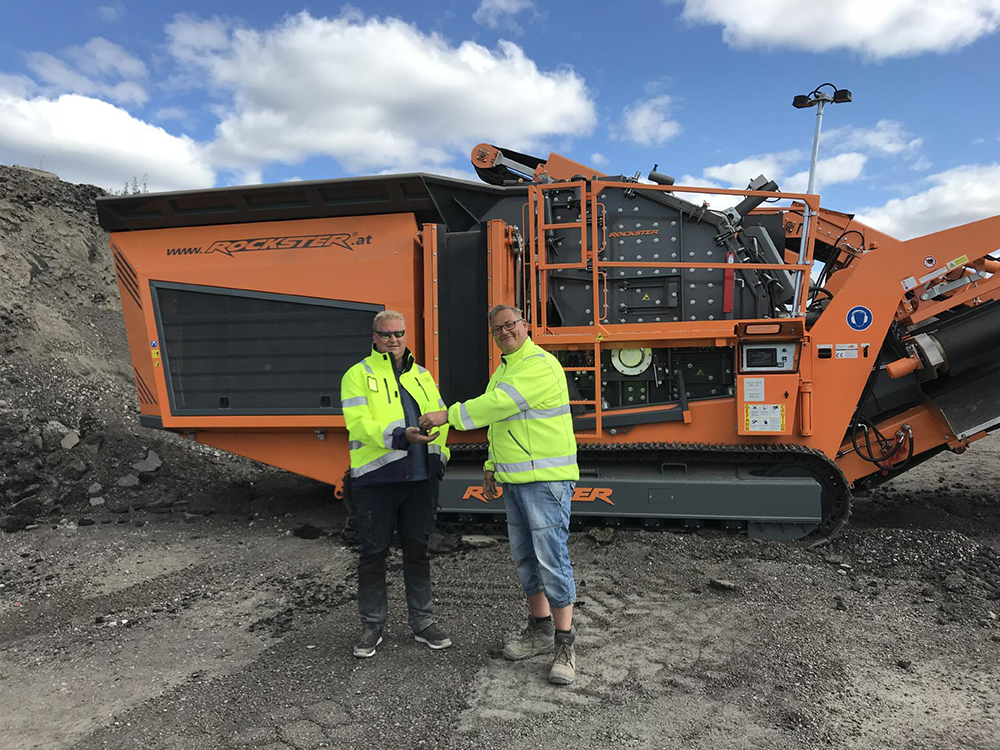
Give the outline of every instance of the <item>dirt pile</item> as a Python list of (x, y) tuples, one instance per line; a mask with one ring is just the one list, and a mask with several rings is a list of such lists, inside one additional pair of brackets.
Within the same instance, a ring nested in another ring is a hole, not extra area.
[[(58, 522), (65, 516), (77, 522), (121, 520), (128, 511), (143, 508), (162, 511), (182, 507), (190, 490), (203, 482), (226, 483), (248, 466), (247, 462), (207, 463), (205, 456), (216, 452), (140, 428), (133, 378), (107, 236), (97, 223), (95, 200), (105, 192), (95, 186), (67, 184), (48, 172), (0, 165), (0, 531), (17, 531), (41, 522)], [(152, 448), (164, 465), (155, 468), (143, 463)]]

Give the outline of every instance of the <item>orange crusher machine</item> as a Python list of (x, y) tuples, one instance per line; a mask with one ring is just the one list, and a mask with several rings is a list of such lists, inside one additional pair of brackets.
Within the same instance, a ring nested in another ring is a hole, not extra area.
[[(902, 242), (819, 205), (817, 195), (783, 193), (762, 176), (738, 192), (675, 186), (668, 176), (652, 171), (649, 185), (624, 175), (607, 175), (554, 154), (547, 161), (481, 143), (471, 157), (483, 184), (422, 173), (99, 198), (99, 217), (111, 240), (143, 424), (341, 487), (349, 459), (339, 389), (342, 374), (370, 351), (372, 316), (387, 307), (405, 315), (415, 358), (433, 373), (448, 404), (480, 394), (500, 359), (488, 332), (486, 312), (498, 302), (521, 307), (534, 341), (558, 356), (566, 371), (577, 433), (581, 478), (574, 497), (574, 515), (613, 522), (715, 524), (761, 537), (822, 540), (837, 535), (849, 518), (852, 490), (872, 487), (946, 449), (959, 453), (1000, 424), (1000, 262), (989, 255), (1000, 247), (1000, 216)], [(441, 510), (465, 520), (496, 519), (504, 504), (484, 499), (481, 488), (485, 433), (452, 431), (450, 468), (441, 488)], [(709, 208), (698, 194), (731, 195), (730, 208)]]

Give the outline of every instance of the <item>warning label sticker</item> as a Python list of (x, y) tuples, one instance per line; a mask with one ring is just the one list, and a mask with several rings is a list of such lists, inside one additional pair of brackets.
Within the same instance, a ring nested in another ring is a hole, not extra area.
[(765, 398), (765, 393), (764, 378), (745, 378), (743, 381), (743, 400), (746, 402), (762, 402)]
[(924, 284), (941, 276), (948, 272), (948, 268), (943, 267), (929, 273), (919, 278), (919, 283)]
[(744, 404), (744, 432), (785, 432), (785, 404)]
[(904, 291), (908, 291), (918, 286), (918, 282), (914, 276), (910, 276), (900, 282), (904, 290)]
[(857, 359), (858, 357), (859, 345), (855, 343), (851, 344), (837, 344), (835, 348), (835, 359)]
[(951, 270), (957, 267), (968, 263), (969, 259), (967, 255), (963, 254), (947, 263), (947, 269)]

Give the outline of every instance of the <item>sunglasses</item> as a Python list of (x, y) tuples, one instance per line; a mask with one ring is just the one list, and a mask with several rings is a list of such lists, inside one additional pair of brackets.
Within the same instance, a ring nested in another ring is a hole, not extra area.
[(517, 319), (515, 320), (509, 321), (503, 324), (492, 327), (491, 332), (493, 336), (498, 336), (505, 330), (509, 332), (512, 331), (517, 323), (522, 321), (524, 319)]
[(403, 338), (406, 334), (406, 330), (397, 330), (395, 331), (376, 331), (375, 333), (383, 339), (388, 340), (392, 338), (393, 336), (398, 339)]

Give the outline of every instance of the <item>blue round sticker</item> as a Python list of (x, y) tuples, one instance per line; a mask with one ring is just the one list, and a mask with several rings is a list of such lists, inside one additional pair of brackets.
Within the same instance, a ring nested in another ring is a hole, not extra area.
[(856, 331), (863, 331), (870, 327), (873, 321), (873, 314), (866, 306), (858, 305), (851, 308), (848, 312), (846, 316), (849, 327)]
[(158, 347), (158, 343), (157, 340), (151, 340), (151, 348), (156, 348)]

